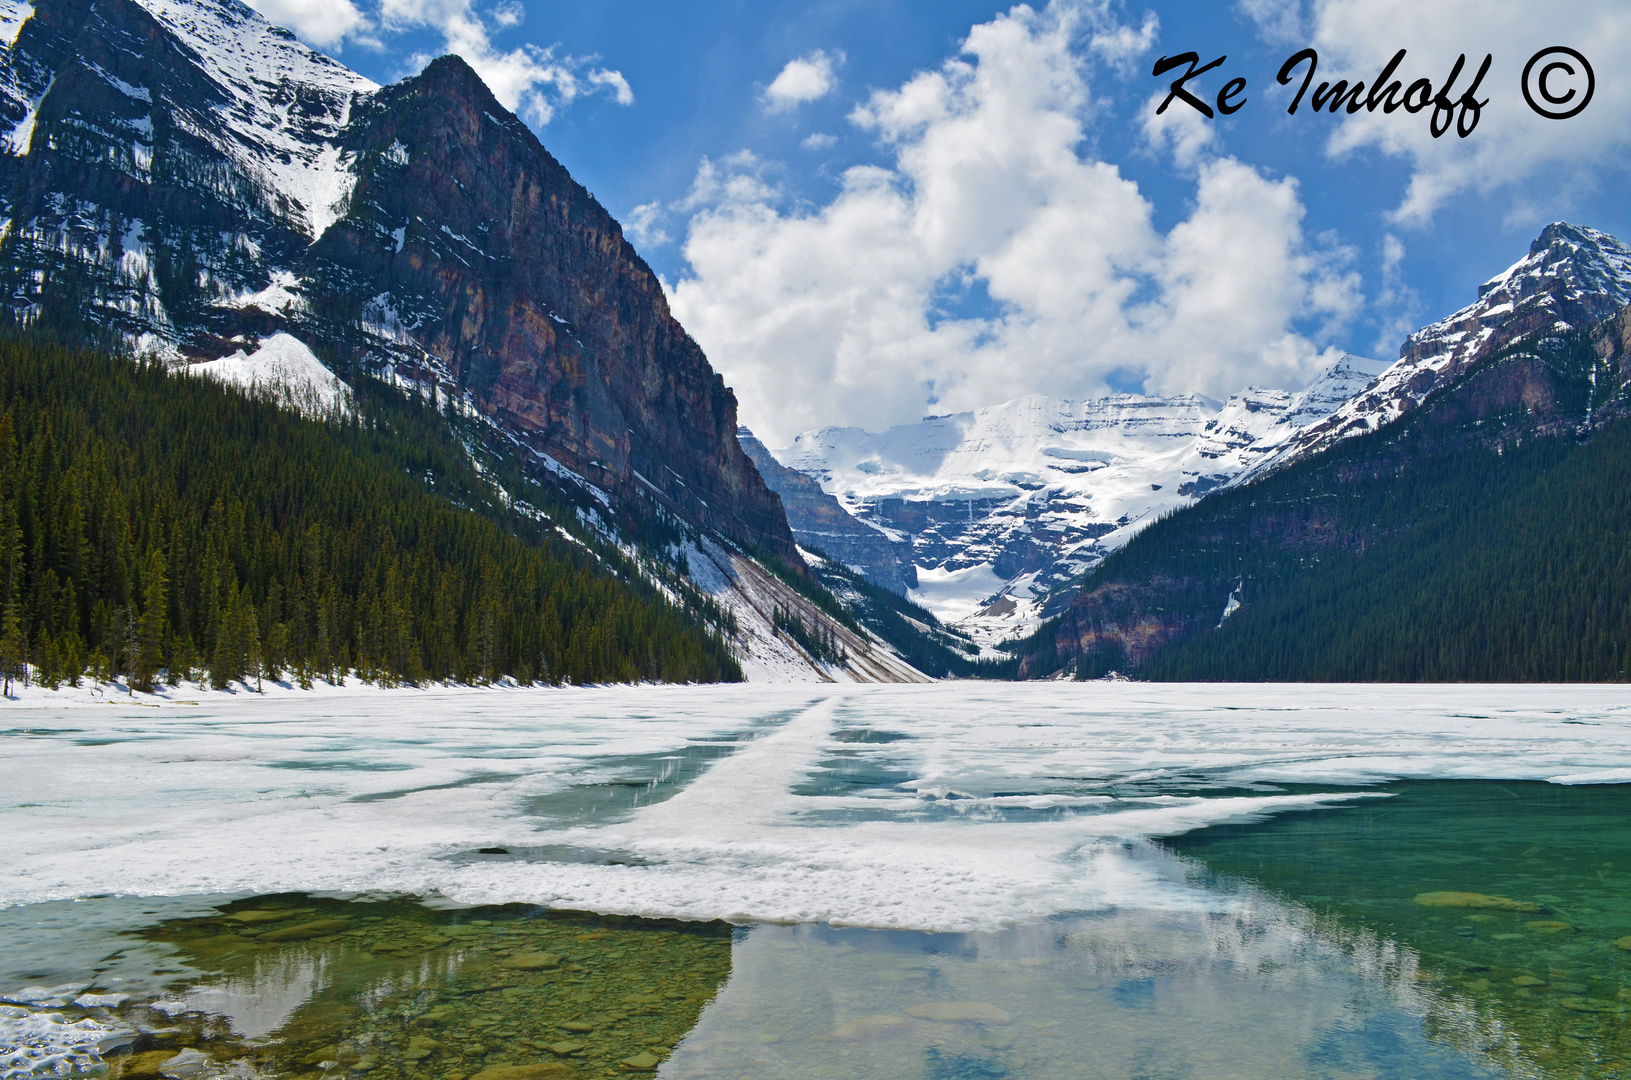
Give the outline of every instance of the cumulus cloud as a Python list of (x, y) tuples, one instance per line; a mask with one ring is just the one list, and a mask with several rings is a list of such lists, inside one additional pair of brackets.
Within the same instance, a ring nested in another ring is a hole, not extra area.
[(837, 143), (837, 137), (827, 133), (813, 133), (801, 141), (800, 145), (805, 149), (818, 150), (830, 148)]
[(369, 22), (351, 0), (251, 0), (251, 6), (270, 21), (293, 30), (304, 42), (321, 48), (336, 48), (346, 40), (364, 33), (371, 28)]
[(1252, 381), (1302, 386), (1322, 365), (1320, 332), (1350, 319), (1361, 301), (1351, 251), (1302, 233), (1303, 208), (1294, 178), (1272, 179), (1191, 137), (1173, 142), (1188, 155), (1196, 188), (1188, 217), (1163, 235), (1142, 192), (1114, 166), (1084, 153), (1089, 121), (1099, 113), (1090, 78), (1102, 63), (1091, 42), (1142, 42), (1144, 30), (1122, 33), (1108, 3), (1057, 1), (1041, 12), (1023, 5), (972, 29), (958, 55), (894, 88), (876, 91), (853, 111), (850, 121), (886, 149), (890, 164), (851, 167), (825, 206), (785, 208), (767, 164), (752, 158), (703, 163), (690, 197), (684, 248), (690, 271), (672, 285), (673, 309), (738, 392), (746, 422), (774, 442), (813, 426), (843, 422), (876, 428), (915, 419), (924, 411), (977, 407), (1032, 392), (1087, 397), (1140, 377), (1150, 392), (1232, 393)]
[[(561, 55), (557, 46), (543, 47), (529, 44), (507, 51), (493, 46), (489, 26), (510, 30), (524, 22), (525, 9), (514, 0), (505, 0), (480, 13), (471, 0), (382, 0), (376, 20), (371, 20), (350, 0), (251, 0), (253, 7), (272, 22), (288, 27), (309, 44), (336, 51), (348, 41), (381, 48), (378, 33), (431, 29), (444, 40), (440, 52), (463, 56), (504, 105), (540, 127), (549, 123), (559, 111), (583, 96), (601, 94), (626, 107), (635, 101), (630, 85), (620, 72), (595, 65), (598, 58)], [(413, 67), (421, 67), (433, 57), (429, 54), (414, 56)]]
[[(1369, 83), (1400, 46), (1410, 50), (1399, 72), (1406, 80), (1427, 76), (1437, 88), (1460, 53), (1469, 57), (1456, 91), (1466, 86), (1486, 53), (1494, 59), (1478, 95), (1489, 100), (1471, 137), (1458, 139), (1453, 131), (1435, 141), (1428, 130), (1428, 113), (1361, 113), (1344, 119), (1307, 117), (1304, 123), (1327, 122), (1334, 128), (1326, 148), (1334, 158), (1368, 147), (1409, 160), (1414, 174), (1392, 217), (1401, 225), (1426, 224), (1445, 203), (1462, 193), (1504, 191), (1515, 208), (1513, 224), (1527, 225), (1568, 205), (1571, 194), (1592, 191), (1610, 174), (1623, 175), (1623, 162), (1631, 141), (1631, 81), (1616, 76), (1631, 67), (1631, 8), (1594, 0), (1561, 0), (1541, 6), (1516, 0), (1328, 0), (1313, 11), (1312, 44), (1319, 50), (1320, 68), (1315, 81), (1359, 78)], [(1567, 44), (1585, 53), (1597, 73), (1595, 93), (1587, 110), (1564, 122), (1540, 117), (1527, 106), (1520, 90), (1521, 74), (1528, 59), (1541, 45)], [(1285, 109), (1295, 88), (1273, 91)], [(1532, 185), (1545, 188), (1531, 203), (1525, 190)], [(1252, 0), (1266, 9), (1296, 7)]]
[(827, 95), (836, 86), (835, 63), (842, 62), (843, 53), (831, 54), (818, 50), (806, 56), (789, 61), (764, 91), (763, 102), (766, 110), (773, 113), (791, 110), (801, 104), (819, 99)]
[[(380, 14), (386, 29), (432, 28), (444, 37), (443, 52), (457, 54), (467, 61), (504, 105), (540, 127), (549, 123), (560, 109), (589, 94), (604, 93), (623, 106), (634, 103), (631, 87), (619, 72), (593, 66), (596, 58), (559, 55), (555, 46), (546, 48), (528, 44), (506, 52), (493, 46), (487, 24), (469, 0), (383, 0)], [(511, 25), (520, 15), (512, 5), (500, 5), (494, 18), (501, 25)]]
[(656, 247), (665, 244), (670, 240), (670, 236), (661, 225), (667, 215), (658, 200), (639, 205), (623, 217), (622, 223), (625, 232), (639, 247)]
[(1180, 169), (1191, 170), (1205, 157), (1215, 153), (1220, 143), (1217, 123), (1208, 120), (1196, 110), (1182, 106), (1157, 113), (1168, 92), (1164, 87), (1147, 99), (1139, 114), (1141, 132), (1147, 145), (1158, 154), (1168, 154)]

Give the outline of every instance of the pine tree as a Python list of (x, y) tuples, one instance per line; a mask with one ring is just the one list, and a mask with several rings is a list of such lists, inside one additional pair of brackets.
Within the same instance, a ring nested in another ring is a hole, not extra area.
[(165, 572), (166, 560), (159, 550), (155, 549), (150, 552), (146, 562), (143, 587), (143, 611), (138, 623), (136, 653), (132, 674), (134, 687), (145, 692), (152, 692), (154, 677), (164, 665), (163, 649), (168, 635), (168, 583)]

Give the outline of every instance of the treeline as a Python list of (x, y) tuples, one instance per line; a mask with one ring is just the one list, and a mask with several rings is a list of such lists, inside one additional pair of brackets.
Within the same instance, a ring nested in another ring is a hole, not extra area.
[(0, 337), (0, 675), (36, 677), (46, 684), (125, 675), (143, 689), (162, 679), (207, 678), (216, 686), (262, 677), (340, 681), (349, 673), (380, 684), (433, 680), (580, 683), (642, 680), (711, 681), (739, 679), (740, 670), (723, 639), (633, 575), (610, 573), (602, 561), (543, 522), (526, 529), (484, 510), (485, 486), (441, 417), (395, 395), (375, 395), (373, 406), (347, 424), (318, 423), (188, 376), (106, 353), (58, 346), (8, 333)]
[(817, 620), (814, 624), (807, 623), (797, 611), (776, 605), (772, 614), (772, 627), (778, 633), (786, 635), (797, 644), (816, 662), (827, 664), (844, 664), (848, 659), (848, 654), (831, 629)]

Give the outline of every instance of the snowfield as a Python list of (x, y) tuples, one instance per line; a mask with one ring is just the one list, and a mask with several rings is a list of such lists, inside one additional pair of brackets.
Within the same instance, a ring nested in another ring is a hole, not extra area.
[[(1631, 708), (1621, 687), (1471, 686), (1328, 686), (941, 683), (915, 686), (783, 686), (343, 690), (93, 698), (88, 691), (30, 692), (5, 710), (4, 834), (0, 836), (0, 906), (109, 893), (156, 896), (306, 891), (412, 893), (460, 903), (526, 901), (608, 913), (947, 930), (991, 928), (1065, 912), (1120, 906), (1169, 909), (1216, 903), (1139, 855), (1143, 839), (1244, 817), (1367, 796), (1351, 787), (1393, 778), (1529, 779), (1571, 783), (1631, 781)], [(1295, 796), (1273, 788), (1282, 781), (1330, 789)]]

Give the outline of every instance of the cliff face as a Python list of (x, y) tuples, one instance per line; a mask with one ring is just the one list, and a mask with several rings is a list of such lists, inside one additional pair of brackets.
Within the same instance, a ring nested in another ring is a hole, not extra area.
[(1631, 248), (1614, 237), (1587, 227), (1557, 221), (1545, 227), (1530, 246), (1529, 255), (1479, 287), (1476, 302), (1411, 334), (1400, 347), (1400, 359), (1363, 392), (1353, 397), (1323, 420), (1305, 427), (1248, 475), (1250, 480), (1323, 451), (1350, 437), (1365, 434), (1397, 419), (1480, 362), (1527, 335), (1545, 331), (1561, 333), (1593, 325), (1631, 302)]
[(648, 492), (685, 518), (798, 562), (780, 504), (736, 442), (736, 401), (701, 351), (670, 313), (657, 277), (627, 242), (618, 223), (493, 96), (463, 60), (444, 56), (413, 78), (382, 90), (358, 108), (341, 142), (357, 173), (346, 214), (315, 243), (301, 265), (319, 309), (355, 314), (383, 342), (405, 336), (413, 351), (381, 350), (415, 380), (448, 379), (512, 437), (601, 486), (627, 494)]
[(903, 596), (917, 585), (916, 566), (881, 532), (855, 518), (813, 478), (781, 464), (745, 426), (738, 431), (739, 441), (769, 487), (780, 497), (796, 539), (807, 548), (820, 550), (845, 565), (858, 568), (874, 584)]
[(671, 314), (657, 279), (608, 214), (457, 57), (437, 60), (419, 75), (384, 90), (309, 49), (235, 0), (42, 0), (0, 62), (0, 207), (6, 216), (0, 284), (20, 316), (67, 315), (177, 365), (254, 353), (264, 339), (286, 332), (351, 376), (366, 372), (488, 421), (493, 444), (552, 482), (586, 481), (636, 516), (652, 501), (695, 525), (800, 563), (780, 504), (737, 444), (735, 398)]

